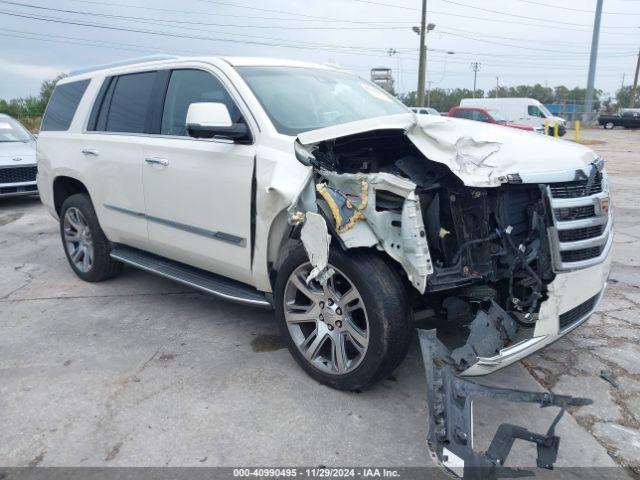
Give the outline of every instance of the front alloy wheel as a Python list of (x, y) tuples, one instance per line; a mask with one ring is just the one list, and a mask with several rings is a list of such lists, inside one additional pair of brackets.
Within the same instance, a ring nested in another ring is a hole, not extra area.
[(70, 260), (79, 272), (85, 273), (89, 272), (93, 264), (94, 250), (91, 231), (88, 223), (81, 211), (75, 207), (70, 207), (65, 213), (63, 221), (63, 226), (64, 244)]
[(315, 280), (306, 282), (312, 267), (304, 248), (300, 246), (289, 253), (279, 268), (274, 290), (275, 310), (280, 329), (290, 352), (299, 365), (314, 379), (333, 388), (352, 391), (368, 387), (389, 375), (404, 358), (412, 337), (412, 312), (406, 289), (397, 271), (374, 250), (356, 249), (345, 251), (338, 247), (330, 248), (329, 265), (335, 272), (324, 285)]
[(309, 263), (305, 263), (292, 272), (288, 280), (284, 295), (284, 315), (291, 338), (306, 360), (325, 373), (336, 375), (345, 375), (358, 367), (366, 354), (369, 343), (369, 324), (363, 300), (357, 289), (344, 273), (334, 268), (335, 273), (323, 286), (313, 279), (307, 286), (306, 279), (313, 267)]

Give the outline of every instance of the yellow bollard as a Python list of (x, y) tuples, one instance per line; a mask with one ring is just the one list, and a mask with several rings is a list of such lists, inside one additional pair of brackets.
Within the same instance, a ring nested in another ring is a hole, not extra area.
[(580, 125), (581, 125), (579, 120), (577, 120), (575, 121), (574, 132), (574, 140), (577, 142), (579, 142), (581, 138), (580, 137)]
[(550, 123), (547, 119), (544, 124), (544, 129), (545, 135), (549, 135), (550, 133)]
[(559, 124), (557, 123), (555, 123), (554, 128), (554, 132), (553, 134), (555, 138), (559, 138)]

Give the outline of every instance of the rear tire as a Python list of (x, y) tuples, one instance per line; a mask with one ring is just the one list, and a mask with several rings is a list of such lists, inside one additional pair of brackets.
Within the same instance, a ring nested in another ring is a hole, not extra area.
[(607, 129), (613, 129), (615, 126), (613, 122), (608, 122), (604, 124), (604, 128)]
[(60, 233), (65, 253), (71, 267), (78, 277), (89, 282), (99, 282), (116, 276), (123, 269), (123, 264), (110, 258), (111, 246), (100, 226), (90, 198), (87, 194), (73, 194), (65, 200), (60, 211)]
[(301, 246), (288, 256), (278, 273), (275, 291), (276, 317), (290, 352), (299, 365), (313, 378), (321, 383), (336, 389), (352, 391), (365, 388), (388, 376), (403, 360), (408, 350), (412, 336), (412, 314), (407, 293), (398, 274), (374, 252), (367, 250), (351, 250), (347, 253), (338, 248), (330, 250), (329, 264), (336, 272), (324, 287), (314, 280), (308, 287), (304, 281), (312, 267), (304, 250)]

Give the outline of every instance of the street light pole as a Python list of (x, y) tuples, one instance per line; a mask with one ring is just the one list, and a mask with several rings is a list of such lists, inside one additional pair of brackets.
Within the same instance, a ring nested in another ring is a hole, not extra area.
[(639, 49), (638, 57), (635, 74), (634, 81), (631, 93), (630, 105), (630, 109), (631, 108), (635, 107), (635, 102), (637, 93), (638, 79), (640, 71), (640, 51)]
[(590, 58), (588, 77), (587, 89), (585, 101), (585, 110), (583, 114), (583, 123), (589, 123), (591, 119), (593, 107), (594, 86), (595, 78), (597, 57), (602, 10), (603, 4), (603, 0), (597, 0), (592, 39)]
[(426, 30), (426, 16), (427, 0), (422, 0), (421, 24), (419, 33), (420, 37), (419, 64), (417, 96), (417, 107), (423, 107), (424, 105), (426, 58), (426, 50), (425, 39), (427, 31)]
[(499, 78), (500, 77), (496, 76), (496, 89), (495, 98), (498, 98), (499, 84)]
[(477, 73), (480, 70), (481, 64), (480, 62), (471, 62), (471, 67), (474, 72), (474, 76), (473, 93), (473, 98), (475, 98), (476, 91), (476, 87)]

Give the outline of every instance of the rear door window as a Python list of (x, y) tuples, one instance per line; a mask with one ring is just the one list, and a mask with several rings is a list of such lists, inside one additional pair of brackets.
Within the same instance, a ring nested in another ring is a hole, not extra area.
[(111, 132), (134, 133), (151, 133), (147, 127), (147, 119), (152, 97), (152, 92), (157, 73), (154, 71), (123, 75), (116, 78), (106, 120), (105, 130)]
[(80, 101), (90, 82), (88, 79), (79, 81), (67, 83), (56, 86), (49, 101), (42, 121), (41, 131), (64, 131), (68, 130), (70, 126)]
[(181, 70), (174, 70), (171, 74), (163, 109), (161, 135), (168, 135), (187, 136), (185, 125), (188, 108), (191, 103), (208, 102), (224, 103), (228, 108), (232, 120), (235, 124), (241, 121), (241, 114), (234, 102), (221, 82), (211, 74), (204, 71), (192, 69), (185, 69)]

